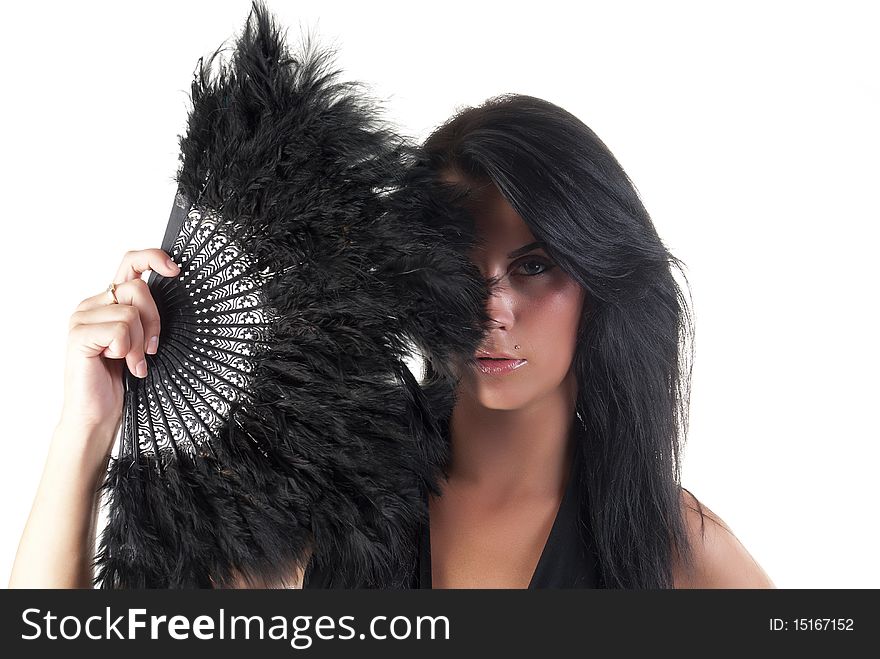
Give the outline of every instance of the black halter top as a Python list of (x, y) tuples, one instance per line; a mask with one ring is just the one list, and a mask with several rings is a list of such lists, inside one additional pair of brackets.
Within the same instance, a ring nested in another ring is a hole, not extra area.
[[(572, 461), (572, 466), (561, 502), (543, 550), (527, 589), (598, 588), (598, 564), (591, 533), (586, 533), (583, 540), (579, 531), (579, 503), (583, 490), (583, 465), (578, 442)], [(432, 589), (432, 580), (430, 535), (430, 524), (428, 520), (419, 530), (417, 570), (411, 588)], [(310, 565), (304, 576), (303, 588), (324, 588), (326, 576), (314, 565)]]

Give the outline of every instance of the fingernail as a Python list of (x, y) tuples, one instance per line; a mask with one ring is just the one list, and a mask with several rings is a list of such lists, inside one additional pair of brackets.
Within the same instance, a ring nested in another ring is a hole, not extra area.
[(141, 360), (136, 366), (135, 373), (138, 377), (142, 378), (146, 377), (147, 371), (147, 365), (145, 360)]
[(147, 354), (154, 354), (157, 352), (158, 340), (158, 336), (154, 336), (149, 339), (146, 349)]
[(173, 260), (168, 258), (167, 263), (168, 267), (172, 269), (173, 270), (178, 270), (179, 268), (178, 264)]

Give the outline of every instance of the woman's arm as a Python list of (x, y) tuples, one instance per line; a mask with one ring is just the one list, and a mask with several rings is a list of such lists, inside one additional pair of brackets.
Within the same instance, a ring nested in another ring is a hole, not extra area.
[[(67, 362), (64, 375), (65, 396), (61, 419), (55, 429), (36, 495), (20, 541), (9, 582), (9, 588), (91, 588), (100, 486), (105, 476), (110, 452), (122, 419), (124, 365), (140, 378), (148, 375), (145, 355), (156, 354), (161, 328), (158, 310), (142, 274), (151, 270), (172, 278), (179, 274), (179, 268), (162, 249), (147, 249), (126, 253), (113, 281), (117, 283), (115, 299), (105, 292), (83, 300), (70, 318)], [(302, 588), (304, 568), (293, 564), (282, 571), (284, 576), (275, 583), (248, 579), (237, 573), (232, 587)]]
[(151, 270), (172, 278), (179, 274), (179, 268), (160, 248), (126, 252), (113, 280), (117, 285), (113, 294), (107, 291), (83, 300), (70, 318), (67, 357), (64, 373), (64, 403), (59, 422), (55, 429), (37, 493), (20, 541), (9, 583), (10, 587), (52, 587), (56, 588), (91, 587), (99, 488), (106, 472), (107, 463), (122, 417), (125, 367), (139, 378), (147, 377), (146, 356), (157, 352), (162, 321), (148, 286), (140, 275)]
[(95, 454), (94, 447), (110, 445), (116, 429), (67, 425), (62, 421), (56, 426), (37, 493), (21, 538), (9, 582), (9, 588), (91, 588), (98, 501), (97, 491), (105, 472), (107, 457)]
[[(82, 426), (71, 426), (61, 422), (55, 429), (40, 484), (18, 548), (9, 583), (9, 588), (92, 588), (92, 570), (98, 507), (98, 489), (106, 471), (107, 457), (95, 455), (88, 447), (106, 446), (116, 434), (115, 429), (86, 428)], [(262, 579), (249, 579), (238, 572), (230, 588), (302, 588), (304, 569), (291, 564), (284, 578), (272, 583)]]

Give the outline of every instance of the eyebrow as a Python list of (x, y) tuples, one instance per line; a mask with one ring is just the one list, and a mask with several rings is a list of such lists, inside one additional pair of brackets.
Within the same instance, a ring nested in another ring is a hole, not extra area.
[(535, 249), (545, 247), (545, 243), (541, 241), (538, 241), (531, 243), (517, 249), (508, 254), (508, 259), (513, 259), (519, 256), (527, 253)]

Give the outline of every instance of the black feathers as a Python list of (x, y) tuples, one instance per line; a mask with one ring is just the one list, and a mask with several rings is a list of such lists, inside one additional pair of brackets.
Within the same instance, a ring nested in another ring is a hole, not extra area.
[[(128, 373), (121, 442), (104, 486), (109, 499), (109, 516), (96, 560), (96, 582), (105, 587), (193, 587), (229, 584), (239, 574), (257, 580), (282, 580), (311, 558), (331, 587), (407, 587), (413, 574), (417, 525), (426, 518), (426, 495), (449, 456), (442, 425), (453, 404), (456, 363), (472, 355), (487, 324), (485, 283), (466, 255), (473, 241), (471, 219), (423, 163), (419, 152), (380, 120), (377, 106), (354, 83), (340, 82), (327, 54), (308, 40), (299, 54), (291, 55), (266, 8), (255, 2), (230, 63), (211, 70), (218, 51), (195, 71), (187, 132), (180, 141), (179, 191), (162, 247), (180, 264), (181, 275), (168, 279), (152, 273), (148, 281), (162, 319), (161, 342), (144, 381)], [(432, 361), (434, 379), (419, 385), (404, 361), (414, 346)]]

